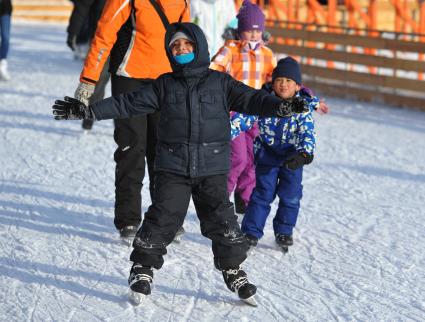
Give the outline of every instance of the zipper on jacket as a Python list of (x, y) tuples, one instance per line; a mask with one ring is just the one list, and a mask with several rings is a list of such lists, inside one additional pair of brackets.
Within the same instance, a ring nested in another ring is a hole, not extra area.
[(190, 142), (192, 142), (192, 125), (191, 118), (192, 120), (191, 107), (191, 89), (192, 87), (186, 79), (185, 77), (184, 80), (187, 90), (187, 96), (186, 100), (187, 102), (186, 106), (188, 118), (188, 142), (187, 146), (189, 159), (189, 177), (192, 171), (194, 175), (197, 168), (196, 162), (196, 158), (191, 154), (191, 147)]

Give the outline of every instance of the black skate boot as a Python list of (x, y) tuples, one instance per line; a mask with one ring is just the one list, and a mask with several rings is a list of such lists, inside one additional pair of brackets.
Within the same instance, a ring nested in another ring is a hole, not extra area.
[(245, 214), (246, 210), (246, 206), (245, 203), (238, 193), (235, 192), (234, 194), (234, 198), (235, 212), (238, 214)]
[(255, 299), (256, 290), (257, 290), (256, 286), (250, 283), (247, 278), (247, 274), (239, 267), (235, 269), (222, 270), (224, 280), (229, 290), (238, 294), (239, 298), (243, 301), (253, 306), (257, 306), (257, 303)]
[(278, 246), (282, 248), (282, 251), (286, 254), (288, 251), (288, 247), (293, 245), (293, 240), (292, 235), (275, 233), (275, 240)]
[(258, 238), (255, 237), (249, 234), (245, 234), (245, 238), (250, 248), (253, 247), (257, 246), (258, 242)]
[(151, 294), (151, 286), (153, 279), (153, 271), (151, 267), (145, 267), (140, 264), (134, 263), (131, 269), (129, 278), (128, 279), (128, 283), (130, 288), (129, 295), (129, 301), (135, 305), (139, 305), (146, 296)]
[(130, 246), (133, 240), (136, 235), (138, 228), (137, 226), (126, 226), (118, 230), (122, 241), (125, 245)]
[(92, 120), (84, 119), (82, 122), (82, 128), (87, 131), (92, 129), (94, 121)]

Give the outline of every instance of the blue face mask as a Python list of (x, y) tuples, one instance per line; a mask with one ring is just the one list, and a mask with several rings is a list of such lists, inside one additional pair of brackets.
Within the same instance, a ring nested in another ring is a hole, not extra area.
[(179, 55), (178, 56), (174, 56), (174, 58), (176, 61), (178, 63), (183, 65), (184, 64), (191, 63), (189, 62), (193, 61), (195, 56), (193, 52), (191, 52), (191, 53)]

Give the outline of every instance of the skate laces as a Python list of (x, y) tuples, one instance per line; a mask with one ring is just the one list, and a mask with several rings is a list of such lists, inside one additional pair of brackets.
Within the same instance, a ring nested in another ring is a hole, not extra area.
[(237, 275), (239, 273), (240, 269), (239, 268), (237, 269), (231, 269), (224, 271), (227, 273), (225, 274), (232, 275)]
[[(146, 281), (150, 284), (151, 284), (153, 279), (151, 275), (144, 273), (140, 273), (131, 271), (133, 272), (130, 273), (129, 282), (129, 286), (131, 286), (136, 283), (140, 281)], [(144, 267), (141, 265), (134, 265), (132, 269), (133, 270), (138, 269), (147, 270), (151, 270), (150, 268)]]
[(248, 281), (247, 277), (240, 277), (231, 283), (232, 288), (236, 291), (234, 292), (238, 292), (239, 288), (248, 283)]
[(244, 274), (238, 277), (238, 274), (242, 273), (240, 272), (245, 273), (239, 268), (235, 269), (231, 269), (224, 271), (226, 275), (235, 275), (235, 279), (233, 281), (229, 281), (230, 288), (235, 292), (239, 292), (237, 291), (244, 285), (248, 283), (249, 283), (247, 278), (246, 274)]

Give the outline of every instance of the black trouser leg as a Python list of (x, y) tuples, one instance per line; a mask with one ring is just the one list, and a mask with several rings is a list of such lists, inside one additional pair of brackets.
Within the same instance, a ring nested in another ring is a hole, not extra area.
[[(118, 119), (114, 121), (115, 126), (114, 137), (118, 147), (114, 155), (114, 159), (116, 163), (115, 180), (115, 217), (114, 222), (117, 230), (129, 225), (138, 226), (141, 220), (141, 195), (142, 183), (145, 172), (145, 159), (147, 140), (147, 116), (139, 116), (127, 119)], [(140, 84), (149, 80), (133, 79), (112, 75), (112, 91), (113, 95), (135, 91), (139, 88)]]
[(214, 263), (216, 268), (220, 270), (224, 270), (232, 268), (236, 268), (246, 259), (247, 255), (248, 246), (237, 222), (237, 217), (234, 213), (234, 209), (232, 204), (229, 200), (227, 188), (227, 175), (217, 175), (215, 176), (209, 176), (205, 177), (194, 187), (192, 196), (201, 226), (201, 231), (204, 236), (212, 240), (212, 249), (214, 256)]
[(141, 220), (141, 195), (142, 183), (145, 172), (145, 157), (146, 135), (146, 116), (126, 119), (114, 120), (115, 125), (114, 138), (118, 146), (114, 154), (114, 159), (116, 163), (115, 178), (115, 217), (114, 222), (117, 230), (129, 225), (138, 226)]
[(188, 209), (192, 187), (190, 179), (186, 177), (164, 172), (157, 172), (155, 179), (155, 201), (149, 208), (144, 218), (143, 223), (136, 236), (133, 243), (134, 248), (130, 258), (131, 261), (142, 264), (144, 266), (151, 266), (160, 269), (164, 262), (163, 257), (166, 253), (166, 247), (172, 242), (177, 231), (182, 225)]

